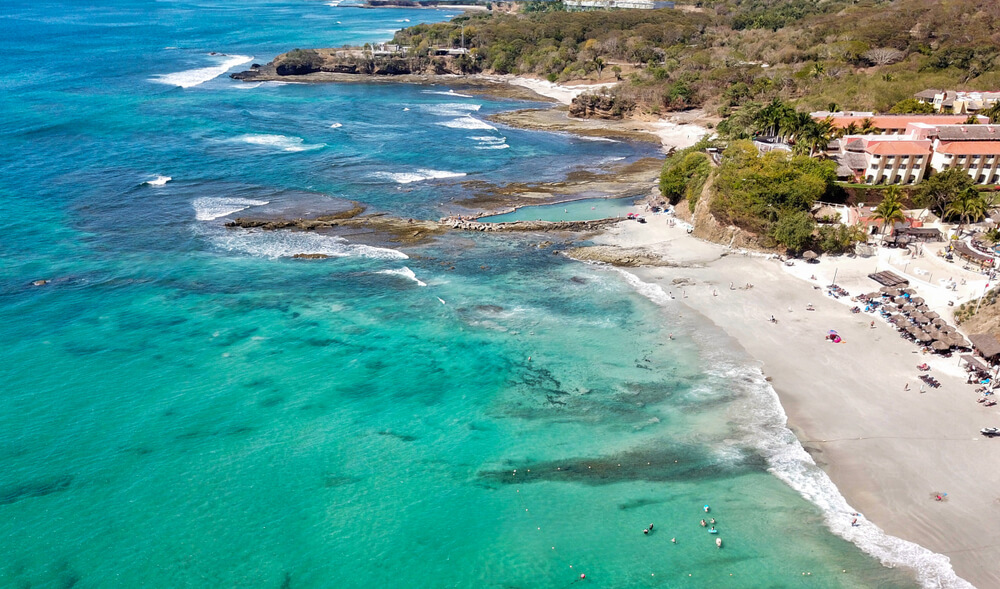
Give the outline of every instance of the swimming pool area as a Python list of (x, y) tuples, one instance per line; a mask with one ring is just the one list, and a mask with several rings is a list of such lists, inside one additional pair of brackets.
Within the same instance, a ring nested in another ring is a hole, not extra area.
[(511, 212), (502, 214), (482, 217), (478, 219), (479, 222), (496, 223), (518, 221), (585, 221), (601, 219), (619, 216), (624, 217), (632, 210), (636, 197), (624, 198), (594, 198), (546, 205), (530, 206), (525, 206)]

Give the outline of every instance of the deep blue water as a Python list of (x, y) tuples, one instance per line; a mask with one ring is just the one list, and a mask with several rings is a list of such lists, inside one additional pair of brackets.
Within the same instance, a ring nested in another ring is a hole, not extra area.
[[(588, 141), (489, 124), (487, 114), (532, 104), (479, 97), (435, 86), (243, 84), (222, 75), (226, 65), (266, 61), (287, 49), (385, 40), (401, 25), (445, 19), (442, 10), (366, 10), (313, 1), (10, 2), (0, 8), (0, 172), (0, 573), (3, 587), (365, 587), (568, 586), (583, 573), (602, 587), (798, 586), (806, 570), (820, 587), (912, 587), (912, 574), (887, 569), (826, 529), (826, 513), (767, 471), (775, 451), (799, 452), (760, 373), (709, 325), (648, 299), (619, 273), (571, 262), (522, 238), (456, 235), (410, 249), (374, 246), (327, 235), (226, 230), (223, 222), (236, 212), (310, 214), (361, 202), (373, 210), (428, 219), (454, 212), (473, 182), (556, 181), (575, 169), (651, 155), (650, 146)], [(727, 546), (720, 551), (698, 523), (703, 503), (711, 502)], [(298, 252), (324, 252), (333, 258), (306, 262), (288, 258)]]

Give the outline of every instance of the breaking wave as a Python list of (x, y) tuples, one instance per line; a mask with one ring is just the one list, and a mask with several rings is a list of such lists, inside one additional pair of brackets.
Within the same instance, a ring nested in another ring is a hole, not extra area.
[(412, 172), (377, 172), (373, 176), (380, 179), (389, 180), (398, 183), (405, 184), (427, 180), (460, 177), (466, 176), (466, 173), (444, 171), (428, 169), (420, 169)]
[(497, 128), (483, 121), (475, 118), (470, 115), (466, 115), (452, 120), (439, 123), (438, 124), (445, 127), (470, 130), (495, 130)]
[(197, 86), (224, 74), (231, 68), (249, 63), (253, 60), (253, 56), (235, 55), (218, 55), (214, 58), (224, 58), (222, 62), (214, 66), (192, 69), (174, 73), (158, 75), (150, 78), (150, 81), (158, 83), (186, 88)]
[(417, 278), (414, 272), (405, 266), (399, 269), (389, 269), (376, 272), (378, 274), (397, 276), (408, 279), (414, 282), (419, 286), (424, 287), (428, 285)]
[(162, 175), (157, 175), (154, 179), (145, 181), (144, 184), (150, 186), (163, 186), (172, 179), (171, 177)]
[(262, 147), (271, 148), (287, 152), (298, 152), (319, 149), (325, 147), (326, 143), (310, 144), (306, 144), (302, 138), (293, 136), (266, 134), (247, 134), (235, 138), (234, 141)]
[(235, 213), (244, 210), (253, 206), (262, 206), (268, 204), (268, 201), (257, 200), (235, 197), (200, 197), (193, 200), (191, 204), (195, 211), (195, 218), (199, 221), (209, 221)]
[(214, 234), (209, 238), (215, 246), (222, 250), (233, 253), (271, 259), (289, 258), (299, 254), (322, 254), (332, 258), (349, 257), (361, 257), (385, 260), (399, 260), (409, 258), (403, 253), (392, 249), (349, 243), (344, 238), (313, 233), (297, 232), (248, 230), (244, 231), (230, 231), (226, 230)]

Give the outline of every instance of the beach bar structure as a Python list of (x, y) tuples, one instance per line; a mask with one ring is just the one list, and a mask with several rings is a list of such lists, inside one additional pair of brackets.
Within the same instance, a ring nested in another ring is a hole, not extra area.
[(994, 266), (994, 257), (984, 254), (973, 249), (966, 243), (962, 241), (957, 241), (951, 245), (951, 250), (959, 256), (969, 262), (977, 265), (981, 268), (990, 267)]
[(937, 242), (943, 240), (943, 236), (940, 230), (936, 228), (916, 227), (900, 227), (895, 230), (895, 235), (909, 237), (912, 241), (927, 242)]
[(989, 333), (971, 334), (969, 339), (978, 354), (986, 361), (992, 363), (1000, 359), (1000, 343), (995, 336)]

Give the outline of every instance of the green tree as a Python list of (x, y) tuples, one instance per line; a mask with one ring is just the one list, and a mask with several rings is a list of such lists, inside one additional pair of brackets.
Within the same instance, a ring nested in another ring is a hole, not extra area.
[(866, 118), (862, 119), (859, 131), (862, 134), (880, 134), (880, 130), (876, 127), (873, 119), (869, 117), (864, 117)]
[(905, 214), (901, 200), (901, 189), (897, 186), (891, 186), (885, 190), (883, 200), (876, 207), (872, 218), (878, 220), (882, 220), (882, 234), (886, 233), (886, 228), (896, 223), (905, 221)]
[(891, 114), (932, 114), (934, 111), (933, 105), (921, 102), (914, 98), (907, 98), (896, 103), (889, 111)]
[(792, 252), (796, 254), (806, 249), (812, 241), (812, 234), (815, 227), (815, 222), (810, 214), (805, 211), (787, 213), (779, 217), (773, 228), (771, 235), (777, 242)]
[(853, 248), (855, 243), (867, 240), (867, 235), (863, 229), (859, 226), (851, 226), (839, 224), (835, 226), (820, 226), (817, 241), (818, 247), (824, 252), (837, 254), (848, 252)]
[(944, 214), (948, 204), (960, 194), (974, 185), (973, 181), (966, 171), (959, 168), (953, 168), (933, 175), (923, 181), (920, 185), (918, 195), (919, 206), (930, 209), (940, 216)]
[(997, 123), (1000, 119), (1000, 100), (988, 108), (984, 110), (981, 114), (988, 117), (991, 123)]
[(960, 235), (964, 226), (970, 222), (978, 221), (985, 217), (988, 213), (992, 203), (981, 193), (973, 185), (961, 191), (947, 206), (945, 213), (949, 218), (958, 218), (960, 222), (958, 230)]

